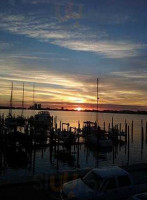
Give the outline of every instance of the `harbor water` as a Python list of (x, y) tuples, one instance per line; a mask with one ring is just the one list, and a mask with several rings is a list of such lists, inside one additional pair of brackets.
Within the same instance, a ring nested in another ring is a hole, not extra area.
[[(139, 163), (143, 163), (147, 162), (147, 136), (146, 129), (147, 115), (124, 114), (104, 113), (99, 113), (98, 116), (99, 125), (103, 128), (105, 122), (106, 131), (108, 128), (110, 122), (111, 126), (113, 116), (113, 123), (114, 125), (118, 124), (124, 131), (125, 127), (125, 119), (130, 128), (130, 145), (120, 144), (116, 145), (111, 149), (96, 149), (88, 146), (83, 143), (83, 138), (79, 138), (81, 143), (79, 146), (75, 145), (71, 146), (70, 154), (66, 157), (62, 156), (62, 153), (57, 159), (54, 149), (50, 149), (50, 146), (41, 148), (31, 149), (29, 153), (30, 158), (30, 162), (24, 167), (14, 167), (4, 159), (3, 155), (1, 155), (1, 166), (0, 175), (1, 177), (16, 176), (27, 176), (46, 173), (45, 174), (54, 172), (57, 170), (68, 170), (78, 168), (90, 168), (106, 166), (115, 165), (119, 166), (132, 164)], [(60, 122), (69, 123), (73, 127), (78, 127), (78, 122), (80, 122), (81, 129), (84, 121), (96, 121), (96, 113), (92, 112), (65, 111), (50, 111), (50, 114), (57, 117), (57, 123), (59, 127)], [(24, 116), (28, 117), (36, 114), (39, 111), (28, 110), (24, 110)], [(0, 114), (7, 116), (9, 110), (0, 110)], [(16, 116), (21, 114), (21, 110), (13, 110), (13, 114)], [(133, 139), (131, 133), (131, 127), (132, 119), (134, 124), (133, 131)], [(143, 133), (141, 127), (141, 122), (143, 119)], [(63, 146), (59, 146), (59, 150), (63, 150)]]

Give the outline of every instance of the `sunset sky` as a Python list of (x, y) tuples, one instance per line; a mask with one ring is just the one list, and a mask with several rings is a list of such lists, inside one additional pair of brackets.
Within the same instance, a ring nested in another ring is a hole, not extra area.
[(96, 80), (99, 76), (99, 93), (101, 109), (142, 109), (147, 110), (147, 11), (147, 0), (4, 0), (0, 0), (0, 105), (9, 105), (11, 83), (14, 82), (14, 106), (18, 106), (21, 104), (23, 81), (25, 85), (25, 106), (31, 105), (33, 101), (33, 84), (35, 84), (35, 101), (49, 107), (57, 107), (74, 108), (79, 107), (91, 109), (95, 108), (96, 100)]

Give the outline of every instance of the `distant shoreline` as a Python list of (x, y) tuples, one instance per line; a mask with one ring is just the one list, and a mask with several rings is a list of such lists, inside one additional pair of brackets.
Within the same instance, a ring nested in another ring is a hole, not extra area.
[[(101, 111), (93, 110), (83, 110), (79, 111), (74, 109), (57, 109), (47, 108), (44, 108), (40, 109), (34, 109), (37, 111), (44, 111), (42, 110), (46, 111), (44, 110), (49, 111), (63, 111), (78, 112), (89, 112), (98, 113), (96, 112), (101, 113), (107, 113), (122, 114), (132, 114), (143, 115), (147, 115), (147, 111), (139, 111), (123, 110), (105, 110)], [(8, 107), (0, 107), (0, 110), (7, 110), (10, 108)], [(18, 107), (20, 108), (16, 108), (14, 107), (11, 109), (16, 110), (22, 110), (22, 108)], [(34, 110), (29, 108), (28, 108), (24, 108), (24, 110)]]

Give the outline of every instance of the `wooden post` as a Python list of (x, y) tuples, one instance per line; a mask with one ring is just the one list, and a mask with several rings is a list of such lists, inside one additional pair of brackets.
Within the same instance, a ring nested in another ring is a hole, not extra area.
[(120, 127), (119, 125), (120, 129), (119, 129), (121, 133), (121, 124), (120, 122)]
[(55, 132), (57, 132), (58, 126), (57, 127), (57, 122), (56, 120), (55, 127)]
[(130, 129), (128, 125), (128, 163), (129, 161), (130, 149)]
[(120, 124), (119, 132), (120, 134), (120, 143), (121, 141), (121, 122)]
[(119, 135), (119, 128), (117, 123), (117, 132), (116, 133), (117, 141), (118, 143)]
[(127, 128), (127, 124), (125, 119), (125, 153), (126, 155), (127, 145), (127, 138), (128, 140), (127, 136), (128, 137), (127, 131), (128, 133)]
[(61, 123), (61, 120), (60, 122), (62, 125), (60, 131), (61, 129), (61, 133), (63, 130), (63, 123)]
[(141, 120), (141, 147), (143, 150), (144, 140), (144, 133), (143, 120)]
[(110, 131), (110, 122), (108, 126), (108, 131)]
[(147, 142), (147, 121), (146, 123), (146, 144)]
[(132, 119), (131, 133), (131, 139), (133, 144), (133, 134), (134, 130), (133, 132), (134, 128), (134, 123)]
[(114, 125), (113, 122), (114, 124), (113, 120), (113, 116), (112, 118), (112, 130)]
[(80, 122), (78, 120), (78, 146), (79, 144), (79, 138), (80, 126)]
[(143, 124), (143, 120), (141, 120), (141, 160), (143, 158), (143, 154), (144, 142), (144, 131)]
[(114, 150), (115, 146), (113, 146), (113, 165), (115, 162), (115, 148)]
[(58, 132), (58, 139), (57, 152), (57, 171), (59, 168), (59, 130)]
[(70, 124), (68, 122), (67, 127), (67, 131), (69, 131)]
[(125, 125), (125, 134), (126, 132), (125, 139), (126, 144), (127, 142), (127, 138), (128, 132), (127, 128), (128, 126), (126, 122)]
[(50, 134), (50, 149), (49, 147), (50, 153), (50, 161), (52, 165), (52, 161), (53, 147), (53, 137), (54, 131), (53, 133), (53, 129), (52, 127)]
[(78, 120), (78, 143), (77, 156), (77, 167), (79, 168), (80, 167), (79, 164), (79, 136), (80, 126), (80, 122)]
[(35, 171), (36, 159), (36, 147), (34, 148), (33, 157), (33, 177), (35, 175)]

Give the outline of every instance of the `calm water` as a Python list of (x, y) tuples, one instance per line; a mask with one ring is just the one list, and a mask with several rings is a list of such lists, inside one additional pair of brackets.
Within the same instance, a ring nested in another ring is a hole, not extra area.
[[(78, 167), (81, 168), (90, 167), (90, 168), (99, 166), (116, 165), (121, 165), (137, 163), (143, 162), (147, 162), (147, 146), (145, 128), (145, 124), (147, 120), (147, 116), (141, 115), (114, 114), (99, 113), (99, 122), (102, 127), (105, 120), (107, 130), (108, 125), (111, 121), (112, 117), (114, 118), (114, 125), (122, 123), (122, 129), (124, 129), (125, 119), (127, 120), (127, 124), (131, 126), (132, 119), (134, 122), (134, 138), (133, 143), (130, 139), (130, 148), (128, 152), (128, 145), (119, 146), (119, 145), (115, 147), (111, 150), (107, 150), (99, 152), (98, 150), (91, 150), (84, 145), (85, 144), (80, 145), (79, 150), (79, 155), (77, 146), (72, 146), (72, 154), (71, 158), (67, 161), (59, 160), (56, 159), (55, 152), (52, 153), (52, 157), (51, 154), (50, 147), (30, 152), (30, 157), (31, 161), (25, 169), (17, 168), (11, 168), (6, 162), (1, 171), (1, 176), (13, 176), (30, 175), (42, 173), (49, 173), (57, 170), (57, 164), (59, 167), (59, 169), (73, 169)], [(59, 124), (60, 121), (65, 122), (69, 122), (72, 127), (78, 127), (78, 121), (80, 121), (82, 127), (84, 121), (90, 120), (91, 121), (95, 121), (96, 117), (96, 113), (76, 112), (54, 111), (50, 111), (51, 115), (56, 116)], [(142, 147), (141, 140), (141, 119), (144, 123), (144, 142)], [(34, 111), (26, 110), (23, 114), (27, 117), (34, 114), (39, 111)], [(14, 110), (13, 112), (16, 116), (20, 114), (21, 110)], [(8, 114), (8, 110), (0, 110), (0, 113)], [(62, 147), (59, 148), (62, 150)]]

